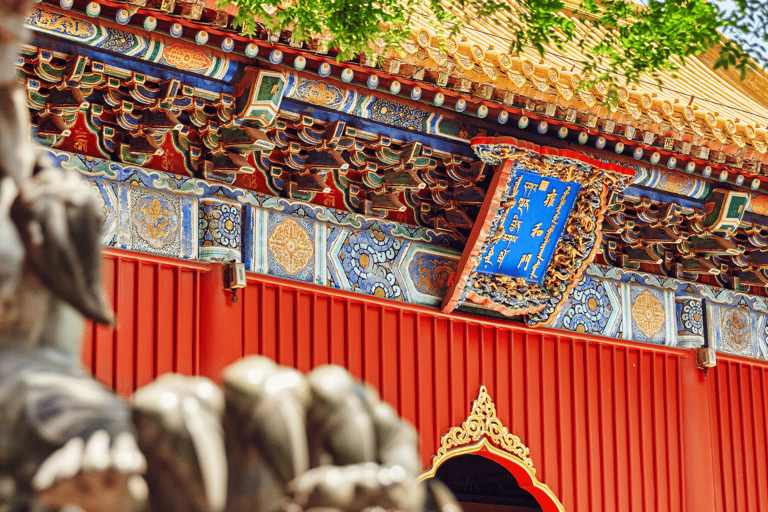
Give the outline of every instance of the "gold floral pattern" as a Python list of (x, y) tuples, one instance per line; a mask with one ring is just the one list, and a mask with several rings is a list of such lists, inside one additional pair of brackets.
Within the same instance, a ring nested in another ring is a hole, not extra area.
[(311, 103), (335, 108), (341, 105), (344, 95), (339, 89), (321, 81), (308, 80), (298, 85), (295, 95), (298, 99)]
[(302, 227), (293, 219), (289, 219), (275, 226), (273, 231), (268, 238), (268, 247), (271, 252), (274, 259), (287, 273), (292, 275), (296, 274), (306, 267), (314, 255), (314, 246), (306, 230)]
[(663, 190), (681, 195), (688, 195), (694, 189), (695, 181), (690, 177), (679, 173), (671, 172), (662, 174), (659, 186)]
[(664, 311), (659, 299), (649, 290), (645, 290), (637, 296), (631, 310), (633, 320), (638, 329), (649, 339), (654, 337), (662, 328), (665, 322)]
[(165, 48), (162, 55), (168, 64), (182, 70), (196, 70), (208, 68), (211, 64), (210, 58), (201, 50), (190, 46), (178, 44), (174, 44)]

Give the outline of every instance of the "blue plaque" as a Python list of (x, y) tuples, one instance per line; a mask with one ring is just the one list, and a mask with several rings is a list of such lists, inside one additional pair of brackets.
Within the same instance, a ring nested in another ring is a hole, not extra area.
[(538, 174), (518, 169), (509, 181), (510, 191), (498, 208), (505, 210), (494, 237), (495, 242), (487, 245), (481, 255), (481, 259), (476, 269), (478, 273), (504, 275), (517, 278), (522, 278), (531, 283), (541, 284), (549, 264), (581, 187), (578, 182), (565, 182), (552, 177), (544, 177)]

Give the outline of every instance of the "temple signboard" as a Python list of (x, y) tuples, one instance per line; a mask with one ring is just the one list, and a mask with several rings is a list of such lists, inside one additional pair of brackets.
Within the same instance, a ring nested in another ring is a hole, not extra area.
[(545, 178), (535, 173), (520, 170), (512, 180), (512, 190), (505, 205), (505, 211), (497, 231), (501, 236), (496, 243), (486, 245), (476, 272), (484, 274), (503, 274), (508, 276), (522, 278), (531, 283), (541, 284), (544, 278), (544, 272), (552, 258), (556, 244), (562, 233), (567, 219), (580, 189), (580, 184), (573, 182), (568, 183), (554, 178)]
[(498, 166), (462, 257), (453, 289), (443, 302), (443, 312), (450, 312), (467, 300), (509, 316), (524, 315), (529, 324), (536, 325), (547, 320), (556, 310), (594, 256), (599, 246), (601, 218), (608, 201), (608, 190), (621, 191), (628, 183), (628, 170), (618, 166), (603, 163), (574, 152), (543, 148), (508, 137), (473, 139), (472, 146), (478, 156), (486, 162)]

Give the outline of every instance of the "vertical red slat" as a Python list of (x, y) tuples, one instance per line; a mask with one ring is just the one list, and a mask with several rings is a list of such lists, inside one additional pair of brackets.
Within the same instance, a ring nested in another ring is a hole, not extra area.
[(123, 261), (117, 262), (116, 283), (116, 308), (118, 317), (118, 327), (114, 332), (114, 338), (115, 348), (113, 365), (114, 371), (114, 388), (119, 394), (128, 395), (134, 390), (135, 310), (136, 275), (137, 261)]
[(381, 338), (380, 311), (378, 306), (365, 304), (363, 307), (363, 324), (365, 327), (363, 345), (363, 378), (367, 382), (378, 386), (380, 371), (380, 367), (378, 358), (379, 348), (382, 342)]
[(639, 431), (641, 456), (641, 485), (643, 490), (642, 495), (642, 511), (654, 508), (655, 477), (653, 469), (654, 460), (653, 455), (653, 444), (654, 440), (652, 436), (653, 425), (652, 414), (652, 363), (653, 353), (638, 350), (640, 363), (639, 370), (641, 381), (641, 385), (638, 391), (639, 403), (640, 433)]
[(295, 295), (299, 292), (295, 289), (278, 289), (276, 305), (277, 303), (276, 321), (279, 335), (276, 341), (276, 355), (275, 360), (280, 364), (293, 367), (295, 364), (294, 344), (295, 338), (295, 319), (296, 315), (295, 302)]
[(749, 385), (751, 401), (748, 408), (751, 411), (753, 435), (755, 468), (753, 478), (756, 483), (757, 493), (757, 502), (762, 505), (768, 504), (768, 486), (762, 485), (768, 478), (768, 457), (760, 455), (766, 453), (766, 448), (765, 433), (768, 426), (765, 422), (766, 406), (766, 396), (762, 391), (762, 376), (765, 370), (758, 367), (749, 368)]
[[(245, 356), (259, 353), (259, 309), (258, 305), (262, 298), (260, 294), (261, 286), (254, 283), (247, 283), (249, 284), (238, 293), (242, 296), (243, 306), (243, 329), (242, 350)], [(309, 326), (305, 319), (303, 325)], [(303, 310), (308, 311), (308, 308)]]
[(399, 320), (398, 345), (399, 373), (400, 403), (400, 414), (408, 421), (415, 425), (417, 414), (417, 368), (415, 364), (415, 344), (416, 340), (414, 336), (417, 318), (414, 313), (407, 311), (401, 311)]
[(613, 419), (614, 415), (613, 400), (614, 389), (612, 383), (613, 372), (612, 363), (612, 348), (607, 346), (598, 346), (598, 371), (597, 382), (598, 390), (597, 394), (599, 417), (596, 423), (600, 431), (600, 436), (598, 440), (600, 447), (599, 453), (601, 462), (600, 468), (602, 479), (604, 500), (602, 506), (605, 512), (616, 511), (616, 505), (614, 499), (616, 492), (615, 471), (616, 471), (613, 439), (615, 435), (613, 431), (614, 427)]
[(346, 301), (334, 298), (330, 301), (329, 330), (330, 358), (329, 363), (344, 366), (346, 358), (345, 349), (346, 325)]
[(449, 352), (449, 364), (450, 380), (449, 395), (446, 395), (451, 403), (451, 416), (452, 424), (459, 424), (467, 415), (468, 397), (465, 378), (466, 374), (466, 361), (465, 342), (464, 323), (451, 320), (449, 323), (449, 337), (447, 340), (447, 349)]
[(155, 348), (157, 329), (156, 321), (157, 301), (157, 265), (138, 263), (137, 268), (135, 306), (136, 323), (134, 365), (134, 374), (135, 380), (133, 389), (146, 385), (155, 378)]
[[(314, 346), (312, 347), (313, 359), (313, 367), (330, 363), (329, 327), (330, 307), (331, 300), (329, 296), (316, 296), (315, 299), (312, 317), (313, 323), (313, 336)], [(264, 322), (269, 321), (265, 315)]]
[(616, 506), (617, 510), (628, 509), (629, 498), (630, 494), (629, 483), (630, 479), (628, 469), (629, 464), (628, 451), (628, 418), (624, 412), (627, 410), (626, 391), (628, 381), (627, 376), (628, 349), (621, 347), (612, 347), (612, 358), (614, 374), (612, 383), (614, 391), (613, 399), (614, 409), (614, 451), (616, 455)]
[(430, 456), (434, 454), (437, 449), (429, 441), (435, 438), (435, 408), (427, 408), (422, 404), (433, 404), (437, 401), (434, 394), (435, 387), (433, 377), (434, 369), (433, 342), (434, 338), (433, 325), (433, 318), (427, 315), (419, 314), (417, 318), (415, 337), (416, 343), (416, 364), (419, 369), (417, 376), (417, 383), (418, 393), (416, 398), (418, 407), (418, 420), (416, 427), (421, 434), (420, 453), (422, 461), (428, 460)]
[[(93, 327), (94, 336), (93, 359), (93, 372), (95, 377), (106, 385), (110, 386), (114, 385), (113, 363), (114, 345), (114, 334), (112, 328), (98, 324)], [(110, 257), (105, 257), (103, 264), (103, 271), (106, 293), (110, 300), (113, 308), (117, 314), (116, 292), (117, 268), (117, 262), (116, 258)]]
[(398, 375), (397, 347), (398, 343), (399, 326), (397, 310), (393, 308), (381, 308), (381, 343), (379, 348), (380, 360), (380, 378), (379, 387), (382, 398), (397, 409), (399, 407), (398, 400), (399, 396)]
[(194, 341), (198, 335), (194, 322), (195, 310), (199, 308), (197, 304), (190, 304), (183, 298), (196, 296), (196, 273), (179, 267), (177, 274), (177, 305), (180, 316), (177, 320), (176, 361), (176, 372), (192, 375), (195, 371), (195, 358)]
[(173, 371), (174, 337), (174, 324), (175, 316), (166, 312), (170, 310), (173, 313), (174, 273), (174, 269), (167, 265), (158, 265), (156, 274), (157, 284), (153, 307), (155, 311), (156, 333), (154, 333), (155, 343), (155, 371), (158, 375)]
[(277, 359), (277, 341), (279, 333), (280, 325), (276, 320), (274, 316), (275, 312), (279, 310), (279, 289), (272, 284), (268, 284), (263, 287), (261, 300), (259, 304), (259, 314), (261, 319), (260, 326), (259, 346), (261, 354), (273, 359)]
[[(295, 333), (296, 368), (303, 372), (307, 372), (311, 369), (312, 331), (312, 325), (311, 320), (313, 305), (313, 298), (312, 294), (299, 292), (296, 297), (296, 310), (294, 311)], [(245, 316), (249, 316), (246, 310)]]
[(362, 379), (363, 373), (363, 333), (365, 329), (363, 322), (363, 304), (357, 302), (353, 303), (347, 302), (347, 321), (346, 332), (348, 333), (346, 341), (347, 345), (347, 366), (351, 373), (358, 379)]
[[(486, 370), (486, 374), (490, 372), (491, 375), (485, 377), (484, 382), (494, 382), (492, 398), (500, 403), (510, 403), (509, 386), (510, 388), (510, 374), (512, 370), (509, 365), (510, 355), (510, 331), (497, 329), (485, 329), (484, 342), (493, 348), (487, 350), (493, 357), (491, 365)], [(500, 411), (497, 411), (500, 419), (505, 425), (511, 425), (510, 420), (513, 412), (506, 408)]]
[(571, 358), (572, 344), (558, 338), (556, 342), (556, 361), (555, 365), (556, 379), (555, 399), (557, 406), (556, 414), (557, 436), (559, 440), (557, 456), (559, 460), (558, 465), (559, 474), (558, 476), (561, 501), (575, 503), (574, 492), (574, 483), (567, 468), (574, 464), (574, 449), (573, 436), (574, 420), (571, 393), (572, 386), (571, 373), (573, 369), (571, 365)]
[(485, 383), (480, 379), (481, 369), (480, 325), (474, 324), (466, 324), (461, 336), (464, 340), (465, 352), (465, 387), (466, 391), (464, 404), (467, 404), (476, 397), (479, 386)]
[(573, 442), (573, 463), (580, 465), (582, 469), (580, 478), (575, 481), (574, 507), (579, 510), (589, 510), (589, 483), (587, 462), (588, 458), (588, 443), (585, 435), (588, 430), (584, 400), (585, 395), (584, 368), (586, 363), (584, 359), (585, 351), (585, 342), (577, 341), (573, 343), (571, 354), (571, 392), (570, 399), (573, 406), (573, 426), (572, 430)]
[(527, 342), (526, 333), (514, 330), (509, 330), (510, 362), (510, 372), (511, 376), (510, 385), (510, 399), (515, 401), (519, 405), (515, 409), (520, 414), (513, 414), (510, 420), (510, 430), (520, 437), (525, 444), (525, 428), (527, 416), (527, 398), (525, 390), (526, 373), (525, 372), (524, 361), (525, 349)]
[(559, 487), (560, 483), (558, 472), (559, 461), (558, 457), (560, 440), (558, 436), (557, 425), (557, 392), (556, 388), (557, 374), (556, 346), (558, 340), (550, 336), (542, 336), (540, 358), (540, 363), (542, 370), (540, 390), (542, 399), (541, 406), (541, 424), (542, 442), (540, 462), (540, 477), (554, 487)]
[(743, 489), (745, 493), (746, 501), (746, 510), (749, 512), (757, 512), (758, 510), (755, 501), (757, 495), (754, 478), (755, 468), (754, 454), (753, 423), (750, 419), (753, 415), (748, 405), (750, 401), (751, 390), (748, 379), (749, 368), (745, 366), (739, 366), (737, 375), (739, 395), (738, 412), (741, 419), (742, 426), (741, 433), (742, 437), (743, 481)]
[(434, 382), (434, 394), (433, 399), (435, 428), (434, 437), (429, 444), (433, 446), (434, 454), (437, 450), (439, 438), (444, 434), (447, 429), (454, 425), (451, 416), (451, 407), (449, 383), (449, 349), (448, 341), (450, 322), (444, 318), (433, 318), (433, 336), (431, 340), (433, 356), (433, 364), (432, 371)]
[(589, 489), (589, 501), (591, 509), (600, 508), (602, 501), (602, 479), (600, 462), (599, 415), (599, 396), (598, 365), (597, 356), (598, 348), (596, 344), (587, 342), (585, 346), (585, 364), (583, 370), (585, 374), (585, 392), (586, 412), (587, 460), (587, 465)]

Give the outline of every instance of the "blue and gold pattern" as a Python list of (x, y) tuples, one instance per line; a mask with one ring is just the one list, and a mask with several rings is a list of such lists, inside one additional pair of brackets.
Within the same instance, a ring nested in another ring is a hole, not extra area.
[[(100, 26), (98, 20), (80, 19), (72, 15), (49, 11), (45, 5), (37, 4), (25, 24), (35, 31), (49, 34), (95, 48), (118, 52), (124, 57), (131, 57), (154, 63), (162, 64), (217, 80), (230, 81), (242, 67), (235, 61), (219, 56), (197, 55), (193, 47), (176, 44), (167, 49), (161, 40), (149, 38), (126, 31)], [(198, 67), (193, 68), (191, 62)], [(167, 52), (170, 60), (165, 57)], [(126, 66), (129, 70), (132, 66)]]
[(241, 242), (241, 230), (240, 205), (227, 204), (211, 201), (202, 201), (199, 215), (198, 232), (201, 247), (221, 247), (239, 250)]
[(666, 313), (664, 294), (661, 290), (637, 286), (632, 286), (630, 294), (630, 312), (633, 340), (662, 344), (666, 342), (667, 311)]
[(425, 131), (425, 122), (430, 113), (426, 111), (406, 106), (383, 99), (378, 98), (371, 104), (370, 111), (372, 120), (408, 129), (420, 131)]
[(290, 217), (275, 225), (268, 237), (267, 244), (273, 261), (281, 267), (287, 274), (294, 275), (305, 269), (314, 257), (314, 246), (308, 232), (295, 220)]
[(183, 254), (181, 237), (182, 217), (181, 197), (173, 194), (161, 193), (144, 188), (120, 184), (118, 188), (118, 221), (117, 246), (143, 252), (147, 252), (172, 257), (179, 257)]
[(137, 232), (142, 239), (156, 249), (161, 249), (165, 246), (176, 241), (178, 237), (179, 225), (179, 218), (175, 210), (175, 205), (172, 204), (161, 195), (156, 193), (152, 193), (141, 197), (137, 200), (132, 212), (132, 219)]
[(293, 95), (294, 98), (310, 103), (323, 106), (334, 109), (339, 109), (344, 101), (346, 95), (344, 91), (323, 81), (301, 79)]
[(522, 278), (529, 282), (539, 284), (543, 281), (547, 269), (581, 186), (576, 182), (565, 182), (552, 177), (545, 178), (533, 172), (528, 172), (523, 166), (512, 179), (512, 190), (505, 198), (506, 213), (499, 223), (493, 243), (487, 243), (480, 255), (481, 261), (476, 267), (477, 273), (502, 275)]
[[(696, 345), (703, 343), (703, 334), (704, 317), (701, 300), (699, 298), (685, 297), (676, 298), (676, 308), (678, 335), (678, 340), (689, 338), (696, 341)], [(701, 343), (697, 342), (701, 339)]]
[(137, 44), (136, 38), (133, 34), (113, 28), (108, 29), (109, 35), (108, 39), (100, 46), (103, 49), (123, 53), (128, 51)]
[(338, 288), (347, 289), (393, 300), (408, 301), (407, 288), (400, 270), (401, 260), (408, 247), (408, 242), (401, 239), (388, 236), (375, 227), (368, 231), (344, 230), (336, 239), (330, 252), (332, 262), (329, 266), (329, 273), (333, 283)]
[(603, 210), (606, 206), (604, 190), (608, 189), (617, 191), (624, 190), (628, 178), (618, 169), (603, 169), (574, 153), (542, 152), (540, 148), (509, 138), (476, 138), (472, 144), (473, 151), (486, 163), (498, 166), (471, 237), (464, 250), (456, 284), (443, 302), (442, 311), (448, 313), (468, 300), (508, 316), (526, 315), (525, 320), (530, 326), (549, 323), (567, 300), (567, 293), (576, 285), (587, 263), (595, 254)]
[(80, 20), (69, 15), (46, 10), (37, 5), (27, 20), (27, 25), (38, 31), (61, 36), (87, 44), (95, 44), (107, 39), (108, 35), (103, 29), (86, 20)]
[(561, 328), (575, 332), (597, 334), (609, 334), (609, 320), (614, 316), (615, 308), (609, 297), (606, 285), (603, 281), (584, 276), (580, 283), (575, 287), (563, 314)]
[(423, 294), (438, 297), (442, 299), (455, 276), (457, 268), (458, 262), (457, 258), (451, 258), (446, 256), (420, 251), (416, 251), (408, 265), (408, 274), (414, 285), (416, 291)]
[(310, 283), (314, 282), (315, 276), (316, 259), (319, 255), (315, 247), (315, 241), (316, 224), (310, 219), (274, 212), (269, 212), (265, 240), (267, 263), (266, 271), (271, 275)]

